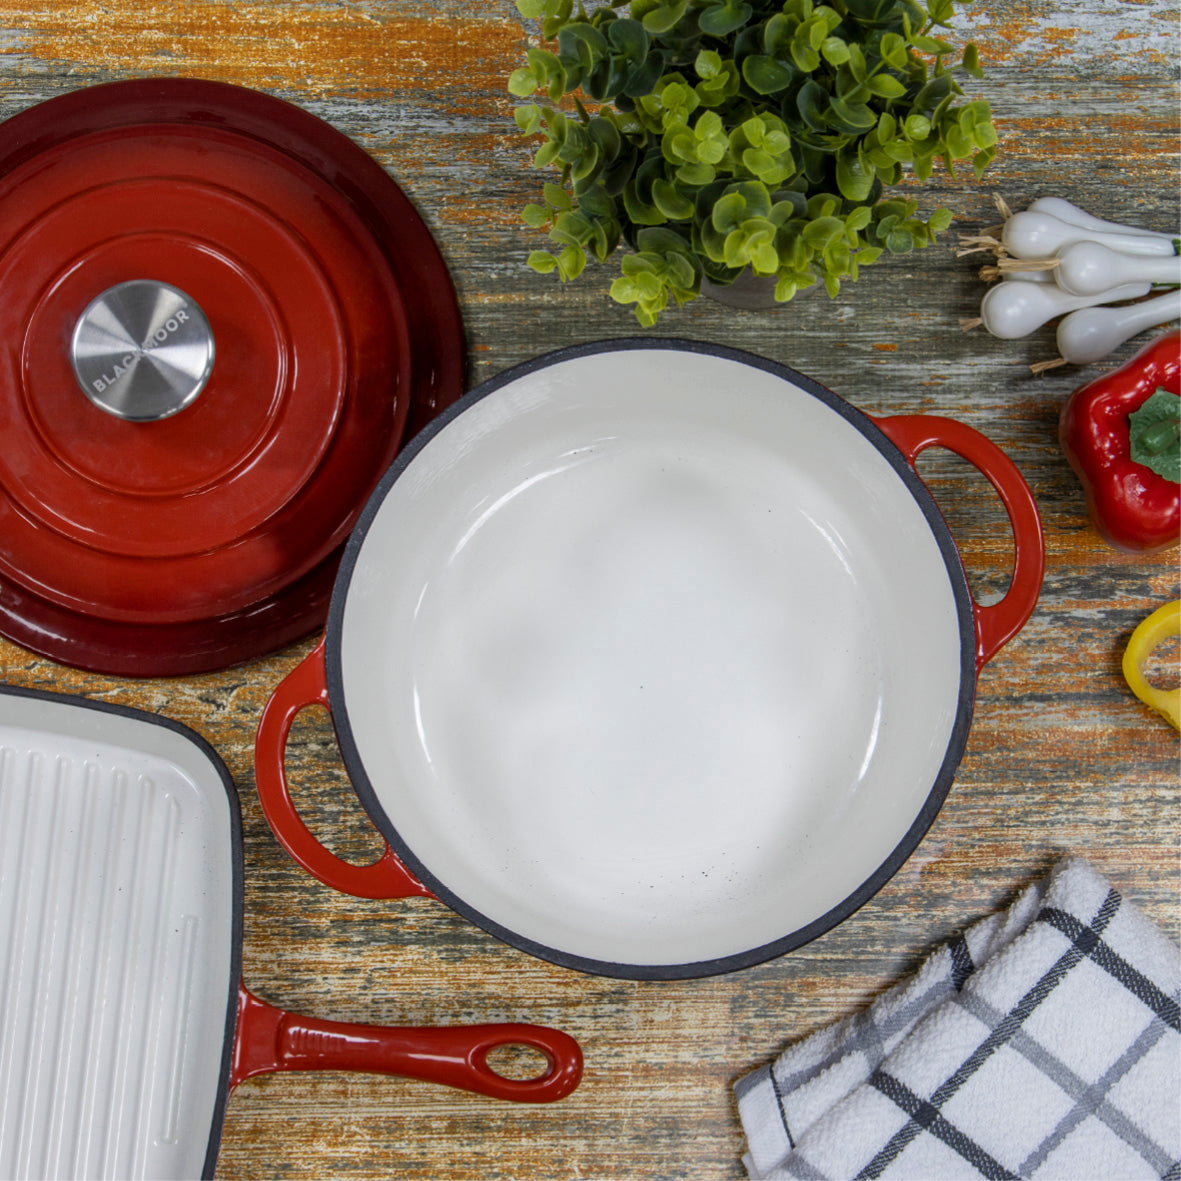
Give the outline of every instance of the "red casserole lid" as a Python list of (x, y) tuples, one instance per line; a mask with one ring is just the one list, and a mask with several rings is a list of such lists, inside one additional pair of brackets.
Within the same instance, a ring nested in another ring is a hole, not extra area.
[[(103, 671), (149, 675), (196, 671), (248, 658), (320, 625), (327, 596), (308, 587), (326, 585), (357, 513), (404, 437), (457, 397), (463, 386), (463, 328), (446, 268), (423, 221), (384, 170), (348, 139), (305, 111), (257, 92), (205, 81), (156, 79), (104, 85), (53, 99), (0, 124), (0, 279), (7, 295), (0, 313), (0, 427), (7, 443), (0, 457), (0, 631), (46, 655)], [(118, 405), (162, 375), (165, 383), (188, 382), (183, 398), (147, 421), (128, 420)], [(130, 290), (159, 300), (155, 320), (114, 323), (110, 295)], [(192, 375), (183, 373), (195, 343), (205, 348)], [(183, 340), (199, 324), (203, 341)]]

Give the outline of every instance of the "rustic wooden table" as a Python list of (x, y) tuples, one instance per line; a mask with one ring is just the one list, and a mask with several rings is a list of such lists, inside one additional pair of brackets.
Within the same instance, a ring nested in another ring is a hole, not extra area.
[[(1131, 696), (1120, 674), (1120, 654), (1135, 624), (1179, 592), (1177, 554), (1124, 556), (1098, 540), (1057, 440), (1058, 411), (1071, 389), (1132, 355), (1133, 343), (1099, 364), (1031, 375), (1030, 364), (1055, 354), (1051, 329), (1014, 343), (960, 330), (983, 294), (975, 260), (956, 257), (956, 237), (993, 225), (995, 192), (1017, 207), (1039, 195), (1063, 195), (1099, 215), (1162, 230), (1178, 226), (1177, 17), (1169, 0), (982, 1), (961, 15), (956, 35), (978, 41), (987, 73), (975, 92), (991, 102), (1000, 135), (1000, 155), (983, 183), (942, 177), (910, 189), (924, 205), (949, 204), (958, 220), (937, 246), (875, 266), (833, 300), (813, 293), (774, 313), (742, 313), (702, 299), (665, 317), (663, 332), (749, 348), (803, 371), (870, 413), (946, 413), (976, 426), (1012, 455), (1035, 491), (1043, 517), (1048, 560), (1041, 602), (1027, 627), (983, 670), (970, 742), (947, 804), (918, 851), (874, 899), (836, 929), (788, 956), (736, 974), (689, 983), (637, 983), (595, 978), (549, 966), (495, 941), (436, 902), (366, 902), (331, 892), (298, 869), (271, 837), (253, 792), (252, 741), (261, 706), (312, 639), (243, 666), (185, 679), (131, 680), (79, 672), (0, 641), (2, 681), (147, 709), (187, 724), (209, 740), (227, 763), (242, 796), (246, 866), (244, 976), (261, 995), (294, 1010), (358, 1021), (416, 1024), (524, 1019), (563, 1027), (582, 1043), (588, 1066), (582, 1088), (560, 1105), (513, 1106), (411, 1081), (359, 1075), (276, 1075), (243, 1085), (230, 1100), (218, 1168), (219, 1177), (596, 1178), (741, 1176), (742, 1140), (730, 1085), (793, 1040), (864, 1004), (954, 930), (1009, 900), (1065, 853), (1083, 854), (1174, 937), (1181, 929), (1177, 734)], [(0, 116), (104, 80), (159, 74), (203, 77), (254, 87), (296, 102), (351, 136), (387, 168), (417, 205), (439, 242), (461, 297), (473, 383), (547, 349), (636, 332), (630, 312), (610, 301), (605, 268), (566, 286), (528, 271), (523, 259), (539, 243), (516, 216), (540, 185), (514, 127), (504, 81), (527, 44), (510, 0), (173, 0), (0, 1)], [(298, 720), (288, 761), (308, 823), (339, 853), (363, 861), (380, 847), (358, 814), (326, 718), (309, 710)], [(929, 453), (920, 464), (947, 515), (979, 597), (1004, 590), (1011, 538), (992, 490), (966, 463)], [(1156, 673), (1176, 680), (1176, 649)]]

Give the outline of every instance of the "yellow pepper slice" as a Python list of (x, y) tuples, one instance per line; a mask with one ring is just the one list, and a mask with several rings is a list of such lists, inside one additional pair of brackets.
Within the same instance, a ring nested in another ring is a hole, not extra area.
[(1173, 636), (1181, 634), (1181, 600), (1175, 600), (1159, 608), (1147, 617), (1136, 627), (1126, 647), (1122, 662), (1123, 674), (1134, 694), (1144, 703), (1159, 713), (1176, 728), (1181, 730), (1181, 687), (1168, 690), (1156, 688), (1146, 681), (1142, 670), (1152, 652), (1162, 643)]

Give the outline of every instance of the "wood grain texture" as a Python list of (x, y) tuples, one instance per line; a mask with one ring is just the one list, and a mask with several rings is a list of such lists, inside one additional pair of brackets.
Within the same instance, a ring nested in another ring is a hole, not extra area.
[[(789, 1042), (867, 1002), (952, 932), (1007, 901), (1067, 852), (1083, 854), (1177, 939), (1181, 933), (1177, 735), (1130, 696), (1118, 666), (1132, 627), (1155, 606), (1180, 594), (1176, 552), (1149, 558), (1116, 554), (1097, 539), (1057, 440), (1057, 414), (1070, 389), (1130, 356), (1134, 344), (1085, 372), (1065, 367), (1033, 378), (1028, 365), (1055, 354), (1051, 329), (1014, 343), (959, 330), (984, 292), (974, 259), (956, 257), (957, 237), (995, 224), (994, 192), (1016, 207), (1039, 195), (1062, 195), (1099, 214), (1162, 230), (1177, 228), (1177, 10), (1165, 0), (988, 0), (965, 7), (956, 35), (979, 41), (987, 75), (973, 92), (993, 103), (1001, 151), (985, 182), (941, 176), (906, 188), (926, 207), (946, 203), (958, 220), (938, 246), (875, 266), (833, 300), (813, 292), (772, 314), (736, 312), (702, 300), (666, 316), (661, 332), (748, 348), (802, 370), (870, 414), (945, 413), (981, 429), (1011, 455), (1031, 483), (1043, 514), (1048, 556), (1042, 599), (1032, 621), (982, 672), (969, 744), (947, 804), (916, 853), (874, 899), (839, 927), (791, 955), (732, 976), (668, 985), (596, 979), (546, 965), (500, 944), (434, 901), (368, 902), (339, 896), (303, 874), (271, 838), (254, 795), (251, 748), (258, 715), (271, 690), (309, 647), (310, 640), (241, 667), (197, 678), (130, 681), (77, 672), (0, 641), (2, 680), (144, 708), (194, 727), (225, 759), (241, 794), (247, 867), (244, 978), (259, 995), (296, 1011), (351, 1020), (411, 1024), (519, 1020), (555, 1024), (581, 1040), (589, 1067), (581, 1089), (554, 1107), (518, 1107), (393, 1078), (293, 1074), (248, 1082), (229, 1101), (218, 1177), (477, 1178), (740, 1178), (742, 1142), (730, 1085)], [(435, 232), (461, 296), (474, 382), (551, 348), (637, 332), (631, 313), (608, 299), (611, 271), (598, 267), (570, 286), (530, 273), (523, 260), (539, 243), (517, 216), (541, 185), (513, 125), (503, 80), (523, 55), (527, 39), (508, 0), (252, 0), (0, 2), (0, 117), (76, 87), (145, 74), (201, 76), (258, 88), (300, 104), (354, 138), (398, 179)], [(288, 761), (308, 823), (333, 849), (361, 861), (380, 849), (347, 784), (327, 717), (310, 710), (297, 722)], [(949, 455), (925, 455), (920, 465), (947, 516), (979, 598), (995, 598), (1006, 586), (1013, 545), (997, 499), (980, 475)]]

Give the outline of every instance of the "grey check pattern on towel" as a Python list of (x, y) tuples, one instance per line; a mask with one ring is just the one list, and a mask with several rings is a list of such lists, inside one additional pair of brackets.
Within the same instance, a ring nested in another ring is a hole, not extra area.
[(1050, 1178), (1089, 1179), (1157, 1177), (1181, 1181), (1181, 954), (1173, 943), (1083, 860), (1071, 859), (1058, 864), (1046, 880), (1024, 892), (1009, 910), (983, 919), (929, 957), (916, 975), (879, 997), (866, 1011), (812, 1035), (738, 1082), (735, 1091), (749, 1151), (744, 1161), (752, 1178)]

